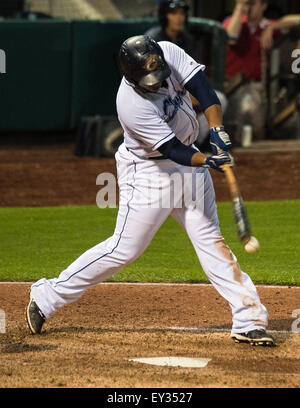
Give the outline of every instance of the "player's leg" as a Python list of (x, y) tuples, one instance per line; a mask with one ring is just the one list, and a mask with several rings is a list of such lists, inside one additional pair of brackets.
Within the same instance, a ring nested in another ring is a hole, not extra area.
[(228, 302), (232, 310), (233, 318), (233, 322), (232, 331), (236, 333), (242, 333), (257, 329), (265, 329), (267, 325), (267, 311), (261, 302), (256, 289), (250, 277), (240, 269), (240, 267), (235, 256), (226, 244), (220, 232), (215, 200), (215, 195), (212, 181), (208, 170), (204, 170), (202, 178), (200, 177), (197, 184), (197, 188), (203, 192), (203, 205), (198, 205), (197, 208), (190, 208), (174, 209), (172, 215), (186, 231), (196, 251), (199, 260), (205, 273), (210, 281), (216, 289)]
[(139, 172), (135, 163), (119, 163), (118, 169), (120, 192), (120, 202), (116, 225), (114, 233), (110, 238), (88, 250), (84, 253), (54, 279), (42, 279), (32, 285), (31, 293), (36, 303), (46, 318), (50, 317), (57, 309), (78, 299), (86, 289), (105, 280), (122, 269), (126, 265), (133, 261), (144, 252), (158, 229), (170, 213), (170, 208), (161, 208), (157, 205), (152, 205), (156, 195), (151, 193), (146, 184), (147, 174), (153, 176), (153, 172)]

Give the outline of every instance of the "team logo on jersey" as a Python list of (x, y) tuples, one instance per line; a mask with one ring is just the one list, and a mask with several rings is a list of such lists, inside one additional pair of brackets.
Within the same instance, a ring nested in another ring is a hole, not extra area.
[(151, 72), (157, 69), (160, 64), (160, 58), (157, 54), (153, 54), (148, 57), (144, 66), (144, 67), (147, 71)]
[(173, 119), (177, 112), (180, 107), (183, 103), (182, 99), (179, 93), (177, 93), (177, 94), (173, 99), (170, 97), (166, 98), (164, 101), (164, 119), (167, 123), (168, 122)]

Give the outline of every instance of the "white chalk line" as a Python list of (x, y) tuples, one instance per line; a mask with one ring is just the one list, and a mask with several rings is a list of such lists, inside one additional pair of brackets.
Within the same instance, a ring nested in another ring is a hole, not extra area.
[[(111, 326), (107, 327), (103, 327), (99, 330), (107, 331), (142, 332), (140, 331), (149, 332), (160, 332), (167, 331), (174, 332), (197, 333), (212, 333), (210, 334), (219, 333), (231, 333), (231, 329), (227, 328), (213, 327), (194, 327), (160, 326), (137, 327), (131, 326)], [(293, 331), (285, 330), (266, 330), (271, 334), (286, 334), (284, 335), (299, 334)]]
[[(161, 329), (163, 330), (178, 331), (189, 332), (193, 332), (206, 333), (204, 332), (213, 333), (231, 333), (231, 329), (221, 328), (199, 327), (201, 328), (191, 327), (178, 327), (174, 326), (172, 327), (166, 327)], [(299, 334), (297, 333), (292, 332), (294, 331), (283, 330), (268, 330), (267, 329), (268, 333), (275, 334)]]
[[(124, 286), (128, 285), (135, 286), (159, 286), (192, 287), (213, 287), (213, 284), (203, 283), (185, 283), (153, 282), (103, 282), (96, 285), (96, 286), (101, 285), (120, 285)], [(291, 286), (277, 285), (269, 285), (257, 284), (256, 287), (261, 288), (285, 289), (295, 288), (296, 289), (300, 289), (300, 286), (296, 286), (290, 285)], [(1, 281), (0, 284), (9, 284), (14, 285), (12, 284), (29, 285), (36, 282), (27, 282), (5, 281)]]
[(256, 374), (267, 376), (293, 376), (300, 377), (300, 374), (294, 373), (274, 373), (258, 372), (254, 372), (252, 373), (258, 375)]

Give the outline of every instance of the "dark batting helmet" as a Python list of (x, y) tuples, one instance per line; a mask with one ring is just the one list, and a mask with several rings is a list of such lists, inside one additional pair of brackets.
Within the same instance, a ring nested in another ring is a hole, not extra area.
[(188, 16), (189, 5), (183, 0), (164, 0), (160, 2), (158, 10), (158, 16), (160, 23), (162, 27), (166, 27), (168, 23), (167, 14), (168, 13), (177, 8), (183, 8), (184, 11), (186, 16), (186, 22), (187, 24)]
[(124, 41), (120, 49), (119, 56), (120, 67), (123, 74), (127, 80), (139, 86), (151, 86), (163, 81), (171, 74), (171, 70), (165, 60), (163, 52), (158, 43), (149, 36), (140, 35), (138, 36), (131, 37)]

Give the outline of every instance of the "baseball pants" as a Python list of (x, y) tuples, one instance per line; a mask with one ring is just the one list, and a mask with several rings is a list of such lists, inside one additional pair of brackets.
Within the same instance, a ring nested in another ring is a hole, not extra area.
[(116, 154), (118, 180), (120, 195), (118, 212), (115, 230), (112, 236), (85, 252), (54, 279), (41, 279), (31, 286), (31, 295), (47, 319), (58, 309), (79, 299), (85, 290), (107, 279), (135, 260), (145, 251), (155, 234), (170, 214), (187, 233), (197, 254), (200, 263), (209, 280), (222, 297), (226, 299), (232, 309), (232, 332), (240, 333), (256, 329), (266, 329), (268, 314), (261, 302), (256, 289), (249, 276), (241, 270), (236, 258), (224, 241), (220, 231), (215, 200), (215, 194), (211, 177), (207, 169), (182, 166), (170, 160), (147, 160), (139, 158), (127, 150), (123, 143)]

